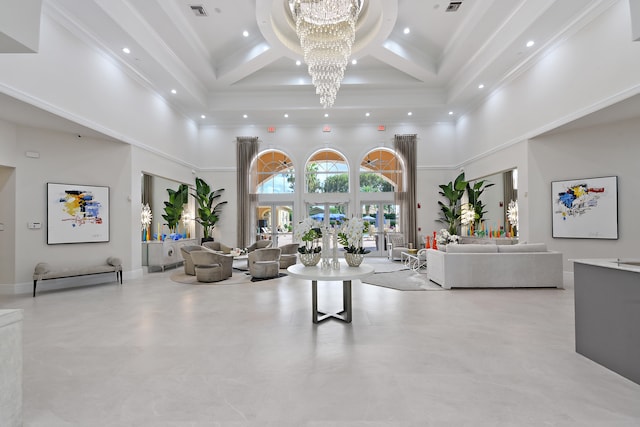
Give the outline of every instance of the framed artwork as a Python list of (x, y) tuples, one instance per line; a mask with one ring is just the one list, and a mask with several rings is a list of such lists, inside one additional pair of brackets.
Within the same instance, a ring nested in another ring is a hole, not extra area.
[(551, 182), (552, 206), (552, 234), (554, 238), (579, 238), (602, 239), (618, 239), (618, 220), (617, 175), (608, 177), (590, 178)]
[(109, 242), (109, 187), (72, 184), (47, 183), (47, 244), (53, 244)]

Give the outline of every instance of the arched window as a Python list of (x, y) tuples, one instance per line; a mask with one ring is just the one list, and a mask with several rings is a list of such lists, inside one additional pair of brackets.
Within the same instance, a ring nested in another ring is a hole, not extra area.
[(309, 193), (349, 193), (349, 168), (346, 160), (339, 152), (332, 150), (326, 149), (317, 152), (311, 156), (306, 165), (305, 174), (306, 191)]
[(261, 194), (270, 194), (293, 193), (295, 189), (295, 175), (292, 161), (287, 155), (280, 151), (274, 150), (270, 150), (259, 154), (255, 163), (256, 193)]
[(359, 182), (361, 192), (391, 192), (402, 191), (402, 165), (400, 160), (392, 150), (380, 148), (370, 151), (362, 160), (360, 166)]

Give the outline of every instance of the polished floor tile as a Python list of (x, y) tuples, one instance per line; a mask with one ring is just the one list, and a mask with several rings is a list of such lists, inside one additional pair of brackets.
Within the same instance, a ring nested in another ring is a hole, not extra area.
[[(108, 284), (53, 291), (42, 290), (36, 299), (26, 296), (1, 297), (0, 308), (24, 309), (24, 425), (42, 427), (93, 426), (348, 427), (497, 426), (640, 426), (640, 387), (574, 352), (573, 286), (569, 282), (564, 289), (491, 289), (440, 291), (400, 291), (353, 282), (354, 320), (350, 325), (332, 320), (316, 326), (311, 321), (311, 291), (309, 282), (288, 277), (249, 284), (196, 286), (171, 282), (172, 269), (118, 285)], [(341, 282), (319, 283), (320, 307), (337, 311), (341, 304)]]

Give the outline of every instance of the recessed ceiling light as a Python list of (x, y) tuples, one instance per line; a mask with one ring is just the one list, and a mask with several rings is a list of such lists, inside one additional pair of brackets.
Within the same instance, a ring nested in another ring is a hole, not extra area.
[(245, 118), (248, 118), (248, 116), (249, 115), (245, 114), (244, 113), (243, 118), (247, 119)]
[(249, 36), (249, 32), (245, 30), (245, 32), (244, 30), (242, 34), (244, 37), (248, 37)]
[(177, 90), (173, 89), (171, 91), (172, 94), (177, 94)]
[(356, 60), (358, 59), (353, 59), (352, 61), (352, 65), (356, 65), (358, 61)]
[(127, 47), (123, 47), (122, 50), (125, 54), (129, 54), (131, 52), (129, 48)]
[(296, 63), (297, 66), (300, 66), (302, 62), (299, 60), (297, 60)]
[(408, 112), (408, 114), (407, 112), (408, 116), (412, 116), (412, 112)]
[(289, 116), (286, 112), (284, 115), (285, 118), (288, 118)]
[(368, 112), (366, 112), (365, 116), (368, 117), (370, 116), (370, 113)]
[(203, 114), (199, 117), (201, 117), (201, 119), (205, 119), (206, 117), (207, 116)]
[(409, 34), (411, 30), (409, 29), (411, 28), (407, 27), (406, 28), (405, 27), (403, 31), (404, 33), (405, 34)]
[(484, 84), (479, 84), (478, 87), (478, 89), (483, 89), (485, 87)]
[(536, 43), (532, 40), (531, 40), (526, 43), (526, 47), (531, 47)]
[(329, 117), (329, 115), (330, 114), (326, 113), (324, 115), (325, 118)]

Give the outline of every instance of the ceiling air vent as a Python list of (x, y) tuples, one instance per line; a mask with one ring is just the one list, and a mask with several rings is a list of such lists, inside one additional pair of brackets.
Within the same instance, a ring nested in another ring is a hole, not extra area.
[(448, 6), (447, 7), (446, 12), (457, 12), (460, 7), (462, 3), (462, 1), (458, 1), (456, 2), (450, 2)]
[(207, 13), (203, 5), (190, 5), (190, 7), (194, 14), (199, 17), (203, 17), (207, 16)]

